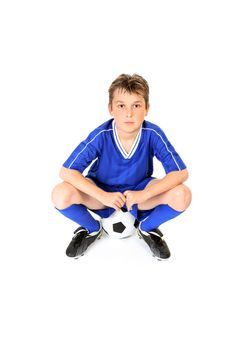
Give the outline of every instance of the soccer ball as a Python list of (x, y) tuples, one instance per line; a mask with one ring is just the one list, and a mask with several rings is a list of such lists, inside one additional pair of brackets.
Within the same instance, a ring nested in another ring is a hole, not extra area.
[(115, 238), (125, 238), (130, 236), (134, 234), (136, 230), (135, 221), (135, 219), (133, 215), (132, 215), (127, 211), (122, 211), (122, 209), (119, 211), (115, 211), (112, 215), (107, 218), (105, 218), (101, 219), (102, 225), (104, 230), (110, 237)]

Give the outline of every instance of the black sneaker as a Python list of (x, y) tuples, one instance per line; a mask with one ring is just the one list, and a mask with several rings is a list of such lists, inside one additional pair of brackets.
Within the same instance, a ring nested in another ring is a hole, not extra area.
[(168, 247), (165, 241), (164, 241), (162, 232), (157, 228), (153, 229), (148, 232), (141, 230), (140, 226), (139, 224), (139, 229), (138, 233), (140, 237), (141, 238), (147, 243), (151, 250), (153, 254), (153, 256), (160, 260), (168, 259), (170, 256), (170, 252)]
[(83, 255), (87, 249), (96, 239), (101, 237), (102, 231), (102, 227), (100, 223), (100, 228), (98, 231), (90, 233), (90, 235), (88, 230), (80, 226), (74, 232), (74, 236), (68, 246), (66, 250), (66, 255), (69, 257), (76, 258), (76, 259)]

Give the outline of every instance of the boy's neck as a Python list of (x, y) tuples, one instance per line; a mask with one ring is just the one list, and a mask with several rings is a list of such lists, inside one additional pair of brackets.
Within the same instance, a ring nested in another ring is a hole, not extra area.
[(134, 132), (135, 133), (126, 133), (119, 130), (117, 130), (119, 139), (122, 141), (127, 142), (131, 142), (135, 140), (139, 132), (139, 130)]

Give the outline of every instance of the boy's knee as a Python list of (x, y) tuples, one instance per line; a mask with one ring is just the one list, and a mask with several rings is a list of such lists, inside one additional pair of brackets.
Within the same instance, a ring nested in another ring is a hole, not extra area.
[(52, 201), (54, 205), (57, 209), (64, 209), (71, 205), (72, 204), (71, 201), (73, 194), (72, 186), (69, 184), (65, 182), (63, 182), (54, 187), (54, 188), (52, 191)]
[(173, 192), (173, 200), (180, 208), (184, 208), (181, 210), (185, 210), (190, 204), (191, 200), (191, 192), (189, 188), (186, 185), (182, 184), (176, 187)]

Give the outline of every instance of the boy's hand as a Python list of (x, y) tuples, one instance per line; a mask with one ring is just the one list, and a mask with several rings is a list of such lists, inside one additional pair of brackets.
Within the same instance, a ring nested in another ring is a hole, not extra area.
[(144, 190), (138, 191), (132, 191), (128, 190), (124, 192), (124, 196), (126, 197), (126, 204), (128, 211), (132, 210), (132, 206), (133, 204), (137, 204), (145, 202), (147, 199)]
[(120, 210), (120, 209), (125, 203), (126, 199), (124, 195), (120, 192), (106, 192), (98, 199), (106, 206), (111, 207), (115, 209), (116, 210)]

